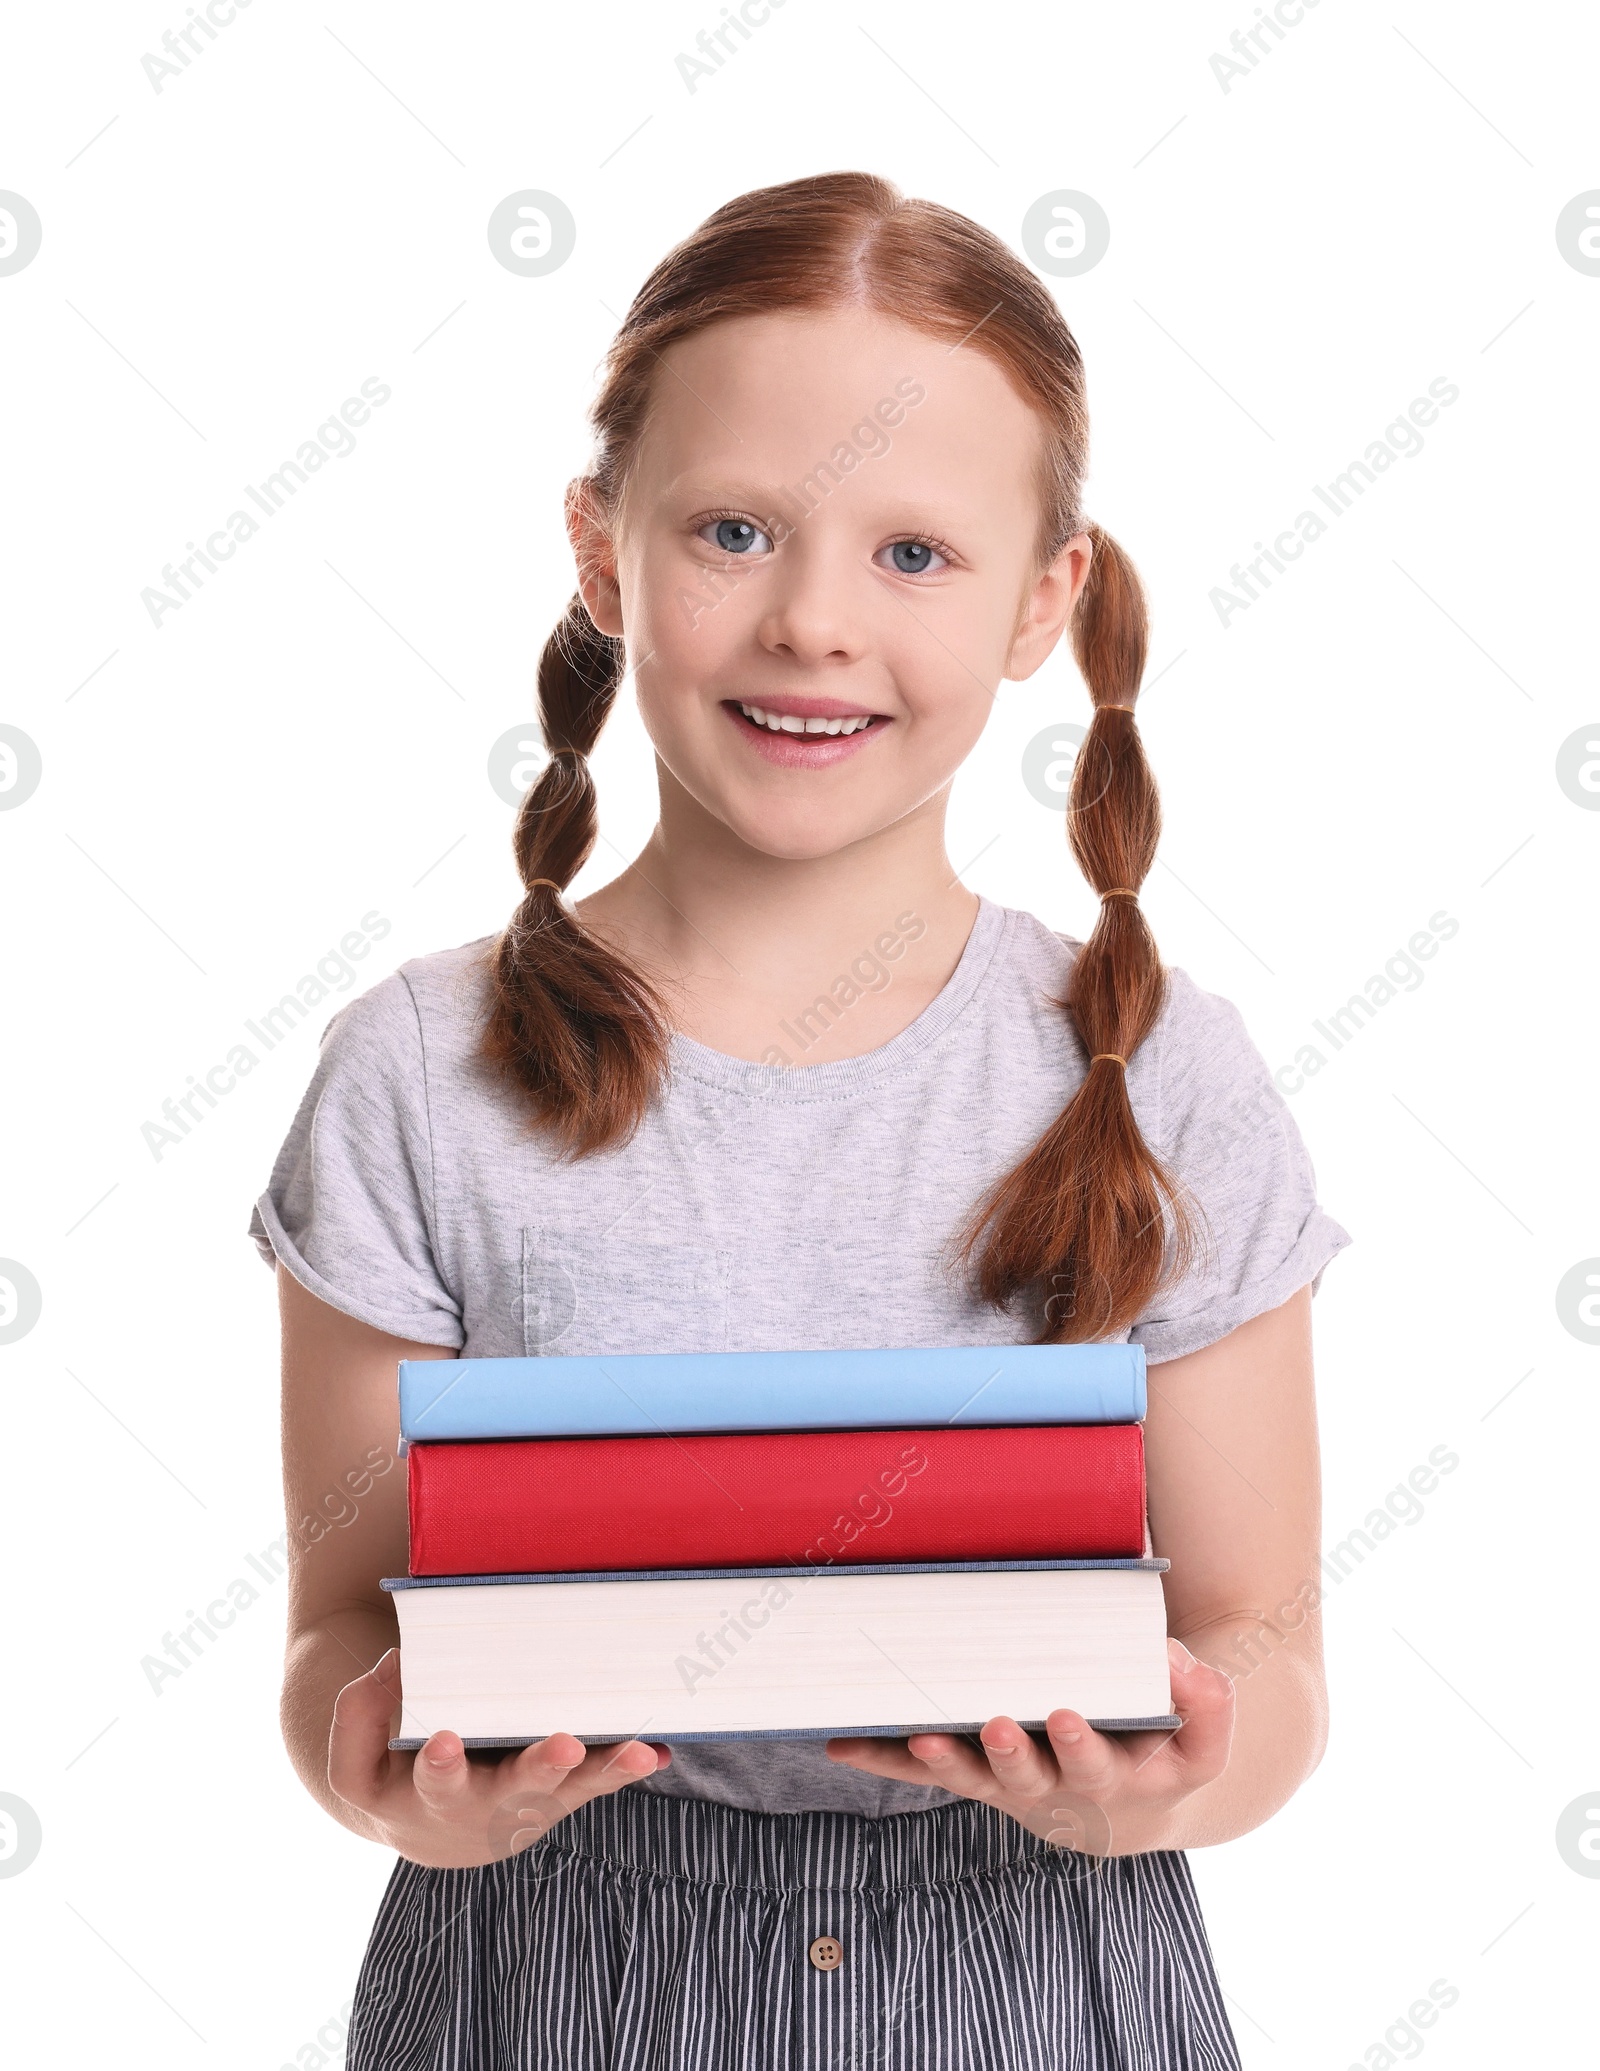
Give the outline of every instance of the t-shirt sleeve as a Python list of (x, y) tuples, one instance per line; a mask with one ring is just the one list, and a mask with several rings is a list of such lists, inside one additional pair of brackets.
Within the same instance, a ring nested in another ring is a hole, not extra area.
[(1315, 1295), (1327, 1262), (1354, 1240), (1319, 1204), (1312, 1162), (1293, 1115), (1234, 1004), (1202, 989), (1180, 968), (1169, 969), (1168, 997), (1153, 1037), (1159, 1047), (1159, 1118), (1151, 1146), (1177, 1182), (1197, 1227), (1197, 1254), (1187, 1273), (1157, 1296), (1129, 1333), (1151, 1363), (1172, 1359), (1215, 1343), (1243, 1323), (1280, 1305), (1308, 1281)]
[(423, 1038), (415, 1002), (404, 976), (396, 971), (335, 1013), (324, 1028), (316, 1069), (250, 1220), (249, 1233), (269, 1267), (280, 1261), (311, 1293), (336, 1308), (389, 1334), (455, 1349), (464, 1342), (461, 1303), (442, 1279), (435, 1242), (433, 1167)]

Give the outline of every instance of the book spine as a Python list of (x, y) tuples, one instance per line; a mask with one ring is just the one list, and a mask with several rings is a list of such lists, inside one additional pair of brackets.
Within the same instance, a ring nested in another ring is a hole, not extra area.
[(1142, 1430), (1130, 1424), (533, 1440), (413, 1444), (407, 1454), (413, 1576), (710, 1567), (804, 1566), (1040, 1559), (1137, 1558), (1145, 1546)]

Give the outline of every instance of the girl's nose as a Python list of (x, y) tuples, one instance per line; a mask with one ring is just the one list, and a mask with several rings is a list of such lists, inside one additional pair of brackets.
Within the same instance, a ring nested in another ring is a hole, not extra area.
[(865, 651), (864, 629), (858, 599), (851, 598), (848, 571), (830, 566), (826, 555), (807, 556), (792, 551), (798, 542), (791, 541), (789, 563), (772, 586), (758, 628), (758, 636), (768, 651), (809, 667), (856, 661)]

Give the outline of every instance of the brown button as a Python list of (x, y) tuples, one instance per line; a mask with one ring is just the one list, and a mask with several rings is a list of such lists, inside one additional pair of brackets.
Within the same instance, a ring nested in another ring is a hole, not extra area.
[(839, 1967), (843, 1959), (842, 1945), (835, 1937), (824, 1935), (812, 1941), (808, 1952), (811, 1963), (819, 1971), (828, 1972)]

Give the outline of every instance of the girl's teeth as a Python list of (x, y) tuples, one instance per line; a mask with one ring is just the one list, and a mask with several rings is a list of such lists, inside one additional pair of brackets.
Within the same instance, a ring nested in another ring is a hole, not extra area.
[(771, 714), (758, 707), (740, 703), (739, 708), (746, 717), (770, 731), (812, 735), (848, 735), (869, 725), (871, 715), (862, 715), (844, 719)]

